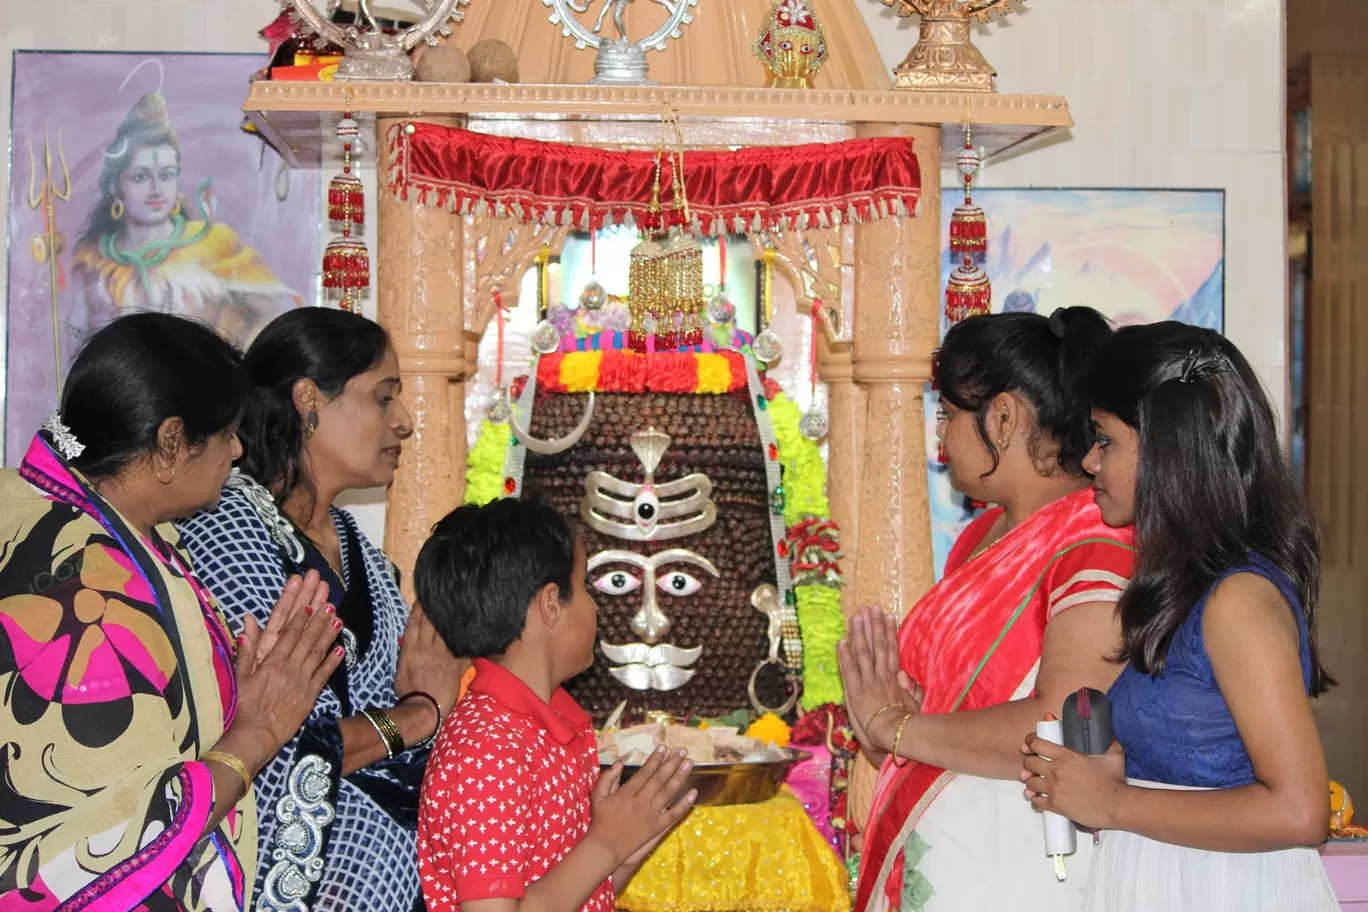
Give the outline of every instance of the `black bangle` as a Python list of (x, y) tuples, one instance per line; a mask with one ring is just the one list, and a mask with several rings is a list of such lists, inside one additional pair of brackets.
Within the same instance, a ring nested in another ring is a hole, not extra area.
[(436, 715), (436, 721), (432, 734), (414, 745), (412, 749), (418, 749), (428, 747), (434, 742), (444, 719), (444, 715), (442, 707), (435, 697), (423, 691), (411, 691), (399, 697), (398, 702), (401, 704), (413, 698), (425, 700), (431, 703)]

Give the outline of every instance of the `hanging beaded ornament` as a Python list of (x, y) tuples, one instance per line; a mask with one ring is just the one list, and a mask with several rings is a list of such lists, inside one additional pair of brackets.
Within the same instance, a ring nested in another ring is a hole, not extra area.
[(776, 255), (774, 248), (767, 245), (763, 248), (762, 257), (764, 266), (763, 275), (764, 326), (754, 339), (752, 345), (752, 352), (762, 363), (769, 364), (779, 360), (783, 352), (781, 340), (770, 325), (772, 314), (772, 298), (773, 262)]
[(977, 151), (973, 148), (971, 126), (966, 125), (966, 139), (964, 148), (957, 157), (957, 169), (962, 177), (965, 190), (965, 201), (953, 211), (950, 224), (950, 248), (953, 253), (960, 254), (982, 253), (986, 251), (987, 241), (986, 217), (982, 209), (972, 202), (972, 184), (974, 176), (981, 164), (981, 159)]
[(666, 295), (655, 315), (664, 327), (657, 327), (656, 350), (693, 347), (702, 343), (702, 329), (700, 314), (703, 309), (703, 254), (701, 246), (692, 235), (692, 220), (688, 205), (683, 142), (677, 119), (667, 106), (665, 122), (674, 128), (676, 147), (671, 162), (673, 200), (670, 220), (676, 233), (665, 247), (663, 261)]
[(501, 292), (496, 288), (493, 293), (496, 307), (497, 332), (496, 371), (495, 381), (496, 391), (495, 397), (486, 411), (486, 416), (489, 421), (496, 424), (506, 424), (512, 414), (510, 394), (503, 382), (502, 374), (505, 346), (505, 314)]
[(534, 262), (537, 280), (537, 294), (539, 321), (532, 333), (530, 340), (530, 347), (540, 355), (552, 354), (560, 349), (562, 338), (561, 331), (549, 320), (549, 265), (551, 257), (550, 246), (543, 244)]
[(629, 257), (629, 285), (628, 304), (630, 321), (627, 338), (628, 349), (643, 355), (647, 350), (647, 336), (655, 329), (653, 324), (649, 329), (646, 322), (650, 318), (654, 324), (654, 316), (658, 311), (663, 295), (664, 278), (663, 261), (664, 250), (653, 238), (664, 227), (659, 199), (661, 186), (663, 150), (656, 155), (651, 199), (647, 213), (641, 220), (642, 239), (632, 250)]
[(607, 302), (607, 293), (596, 277), (596, 250), (597, 226), (591, 224), (590, 231), (591, 259), (591, 278), (581, 290), (578, 301), (579, 307), (588, 312), (595, 313), (601, 310)]
[(729, 288), (726, 281), (727, 275), (727, 260), (726, 235), (725, 231), (718, 235), (719, 265), (719, 285), (715, 294), (708, 302), (705, 309), (705, 315), (708, 321), (715, 326), (725, 327), (735, 323), (736, 308), (730, 297)]
[(369, 255), (364, 241), (352, 235), (353, 226), (360, 228), (364, 223), (364, 194), (361, 182), (352, 172), (353, 151), (359, 151), (360, 126), (348, 110), (336, 128), (336, 134), (343, 146), (343, 172), (330, 181), (328, 193), (328, 214), (330, 220), (340, 224), (342, 234), (328, 242), (323, 257), (323, 287), (327, 296), (338, 300), (340, 308), (355, 313), (360, 313), (362, 298), (370, 283)]
[(945, 317), (952, 323), (974, 316), (984, 315), (990, 312), (992, 292), (990, 280), (985, 270), (966, 255), (962, 263), (953, 270), (947, 281)]
[(954, 270), (948, 280), (945, 295), (945, 316), (953, 324), (968, 317), (990, 313), (991, 304), (991, 284), (985, 270), (973, 261), (975, 257), (982, 257), (987, 248), (987, 225), (983, 210), (972, 203), (972, 181), (981, 164), (980, 156), (973, 147), (971, 125), (966, 125), (965, 146), (957, 158), (957, 169), (962, 176), (965, 188), (965, 201), (952, 213), (949, 242), (952, 253), (963, 256), (962, 262)]

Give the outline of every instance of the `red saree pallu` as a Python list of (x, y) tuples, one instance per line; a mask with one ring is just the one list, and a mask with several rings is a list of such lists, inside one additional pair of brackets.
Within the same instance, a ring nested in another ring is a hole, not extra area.
[[(1076, 605), (1117, 601), (1128, 582), (1133, 562), (1132, 529), (1112, 529), (1103, 523), (1090, 490), (1081, 490), (1044, 506), (981, 553), (969, 558), (1003, 511), (990, 510), (967, 528), (948, 556), (945, 577), (920, 600), (904, 621), (898, 637), (903, 668), (922, 685), (925, 695), (922, 711), (928, 714), (968, 711), (997, 705), (1031, 694), (1039, 665), (1045, 626), (1055, 615)], [(958, 774), (914, 761), (898, 767), (889, 758), (881, 768), (865, 833), (855, 912), (884, 908), (882, 898), (897, 910), (903, 883), (903, 849), (927, 809)], [(981, 874), (991, 879), (992, 871), (984, 867)]]

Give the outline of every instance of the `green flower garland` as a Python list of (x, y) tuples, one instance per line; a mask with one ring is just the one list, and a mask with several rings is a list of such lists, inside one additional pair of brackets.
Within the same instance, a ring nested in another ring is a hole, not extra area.
[[(799, 625), (803, 637), (804, 683), (800, 704), (805, 711), (830, 703), (840, 704), (844, 701), (835, 645), (845, 634), (845, 622), (839, 590), (828, 586), (806, 585), (795, 587)], [(804, 437), (798, 429), (802, 414), (796, 404), (781, 391), (768, 404), (783, 471), (784, 503), (784, 522), (790, 527), (809, 517), (825, 520), (830, 518), (829, 502), (826, 493), (827, 471), (817, 443)]]
[[(803, 639), (804, 662), (801, 707), (807, 711), (826, 704), (843, 702), (843, 692), (836, 655), (836, 643), (846, 634), (839, 590), (828, 586), (808, 585), (795, 588), (799, 626)], [(768, 403), (783, 472), (785, 524), (790, 527), (807, 518), (830, 519), (830, 510), (826, 493), (827, 471), (817, 444), (803, 437), (799, 429), (801, 411), (782, 391)], [(479, 436), (469, 454), (465, 503), (484, 504), (503, 496), (505, 457), (512, 436), (506, 424), (498, 424), (484, 419)]]
[(503, 478), (506, 454), (511, 438), (511, 432), (507, 424), (496, 424), (484, 418), (477, 442), (468, 455), (467, 484), (464, 503), (483, 505), (503, 496)]

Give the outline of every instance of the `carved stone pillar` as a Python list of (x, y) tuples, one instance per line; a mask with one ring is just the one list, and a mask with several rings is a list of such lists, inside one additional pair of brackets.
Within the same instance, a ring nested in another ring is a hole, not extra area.
[(830, 428), (828, 439), (828, 493), (831, 516), (841, 530), (842, 568), (847, 580), (847, 588), (843, 591), (842, 608), (848, 616), (857, 606), (852, 589), (855, 578), (858, 558), (860, 498), (866, 418), (866, 390), (854, 382), (851, 345), (847, 343), (832, 346), (825, 333), (818, 333), (818, 370), (820, 378), (827, 385)]
[[(376, 277), (378, 322), (389, 332), (399, 358), (404, 400), (414, 419), (414, 435), (405, 443), (402, 463), (387, 496), (385, 550), (403, 573), (405, 596), (413, 600), (412, 575), (414, 561), (433, 524), (462, 500), (467, 447), (464, 408), (463, 227), (460, 215), (400, 201), (382, 185), (378, 194)], [(387, 129), (396, 121), (380, 119), (377, 126), (379, 156), (378, 173), (384, 176), (388, 167)]]
[[(923, 197), (915, 219), (887, 219), (856, 226), (856, 296), (853, 347), (853, 379), (867, 390), (866, 429), (861, 467), (858, 551), (852, 604), (876, 604), (903, 617), (933, 582), (933, 573), (923, 402), (924, 385), (930, 380), (931, 357), (938, 340), (940, 302), (939, 285), (941, 128), (933, 126), (889, 127), (870, 125), (860, 136), (898, 134), (913, 137), (921, 171)], [(861, 824), (868, 816), (875, 770), (861, 759), (856, 765), (850, 787), (851, 814)]]

